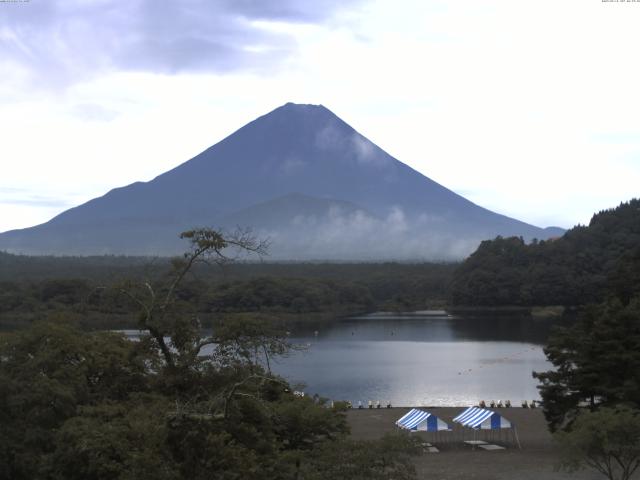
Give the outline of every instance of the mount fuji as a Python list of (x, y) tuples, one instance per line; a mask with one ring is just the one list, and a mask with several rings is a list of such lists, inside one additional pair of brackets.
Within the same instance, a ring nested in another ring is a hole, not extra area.
[(0, 233), (0, 249), (12, 253), (70, 255), (119, 254), (136, 255), (172, 255), (183, 251), (186, 245), (177, 237), (181, 232), (201, 225), (229, 230), (238, 227), (251, 228), (256, 236), (270, 239), (270, 258), (277, 260), (336, 260), (340, 261), (409, 260), (451, 260), (463, 258), (474, 250), (480, 241), (500, 235), (544, 239), (561, 235), (565, 231), (556, 227), (540, 228), (482, 208), (425, 176), (385, 152), (323, 106), (288, 103), (251, 122), (190, 160), (148, 182), (138, 182), (119, 188), (62, 213), (40, 226)]

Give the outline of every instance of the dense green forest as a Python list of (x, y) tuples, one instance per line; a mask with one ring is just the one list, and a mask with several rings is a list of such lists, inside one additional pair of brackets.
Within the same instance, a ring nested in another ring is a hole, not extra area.
[[(285, 263), (245, 262), (227, 264), (214, 268), (207, 265), (195, 265), (177, 292), (178, 301), (185, 303), (206, 322), (221, 314), (254, 313), (279, 316), (281, 320), (294, 322), (327, 320), (340, 316), (377, 310), (409, 310), (443, 305), (447, 300), (447, 289), (455, 265), (434, 263), (414, 264), (390, 263), (371, 264), (357, 263)], [(83, 327), (95, 329), (133, 327), (136, 319), (130, 314), (129, 301), (121, 294), (122, 286), (133, 280), (153, 282), (161, 281), (171, 265), (171, 260), (164, 258), (118, 257), (28, 257), (0, 253), (0, 329), (9, 329), (25, 326), (34, 321), (58, 316), (63, 312)]]
[(610, 293), (627, 300), (640, 290), (640, 200), (634, 199), (613, 209), (602, 211), (594, 215), (588, 226), (578, 226), (570, 230), (561, 238), (545, 241), (534, 241), (527, 245), (521, 238), (499, 238), (482, 242), (478, 249), (456, 269), (451, 285), (451, 300), (454, 305), (496, 306), (503, 305), (535, 306), (540, 305), (559, 305), (572, 306), (602, 302)]

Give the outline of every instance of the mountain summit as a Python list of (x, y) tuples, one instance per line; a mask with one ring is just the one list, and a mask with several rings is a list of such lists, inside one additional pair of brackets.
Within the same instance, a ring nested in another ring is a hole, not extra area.
[(41, 254), (116, 254), (161, 255), (178, 253), (185, 247), (177, 238), (181, 231), (198, 226), (225, 228), (252, 227), (257, 235), (271, 238), (271, 254), (274, 259), (313, 260), (458, 259), (473, 251), (480, 241), (500, 235), (543, 239), (563, 233), (560, 229), (542, 229), (484, 209), (440, 185), (389, 155), (323, 106), (287, 103), (250, 123), (190, 160), (148, 182), (139, 182), (112, 190), (105, 195), (62, 213), (40, 226), (0, 233), (0, 249), (16, 253)]

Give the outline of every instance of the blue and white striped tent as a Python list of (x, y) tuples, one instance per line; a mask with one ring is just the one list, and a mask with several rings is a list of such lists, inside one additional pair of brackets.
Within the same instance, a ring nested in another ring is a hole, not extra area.
[(418, 409), (413, 409), (395, 422), (398, 427), (412, 431), (425, 431), (430, 432), (447, 431), (452, 430), (447, 423), (441, 420), (436, 416), (428, 412)]
[(475, 429), (490, 430), (512, 428), (512, 423), (496, 412), (478, 407), (469, 407), (452, 420), (462, 425), (463, 426)]

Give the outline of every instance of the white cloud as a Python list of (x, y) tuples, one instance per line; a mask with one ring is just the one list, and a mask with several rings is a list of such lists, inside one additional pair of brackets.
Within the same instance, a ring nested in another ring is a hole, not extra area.
[(378, 166), (387, 165), (388, 157), (379, 154), (379, 150), (376, 150), (375, 145), (369, 140), (357, 133), (354, 133), (351, 137), (351, 141), (357, 163)]
[[(559, 224), (566, 227), (589, 220), (593, 212), (639, 195), (640, 169), (640, 68), (634, 60), (640, 39), (640, 3), (612, 3), (579, 0), (520, 2), (511, 0), (393, 1), (379, 0), (336, 12), (330, 21), (296, 17), (296, 2), (288, 2), (287, 11), (248, 17), (257, 38), (288, 38), (287, 55), (265, 75), (241, 69), (220, 70), (201, 68), (161, 74), (143, 68), (123, 73), (117, 64), (90, 77), (79, 71), (76, 82), (52, 93), (35, 86), (30, 68), (49, 69), (38, 47), (57, 39), (38, 33), (39, 46), (14, 35), (14, 30), (0, 29), (0, 42), (21, 55), (0, 61), (4, 81), (0, 87), (0, 167), (0, 187), (20, 188), (67, 203), (99, 196), (111, 188), (151, 178), (193, 156), (252, 119), (288, 101), (323, 104), (392, 155), (454, 191), (466, 192), (475, 203), (538, 225)], [(0, 231), (46, 221), (57, 210), (46, 207), (1, 205)], [(0, 15), (11, 15), (17, 7), (0, 4)], [(360, 159), (367, 159), (369, 150), (355, 147)], [(72, 60), (64, 69), (74, 75)]]
[(299, 215), (292, 219), (288, 228), (284, 228), (273, 231), (264, 229), (256, 231), (257, 235), (270, 241), (270, 258), (276, 260), (388, 260), (408, 261), (457, 260), (465, 257), (478, 246), (480, 239), (441, 231), (432, 227), (442, 223), (442, 218), (432, 217), (424, 217), (415, 222), (407, 217), (400, 207), (391, 207), (389, 213), (382, 218), (373, 216), (361, 210), (349, 210), (333, 204), (326, 213), (315, 215)]

